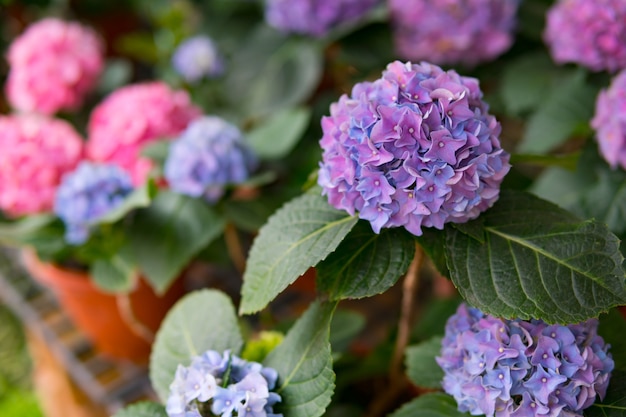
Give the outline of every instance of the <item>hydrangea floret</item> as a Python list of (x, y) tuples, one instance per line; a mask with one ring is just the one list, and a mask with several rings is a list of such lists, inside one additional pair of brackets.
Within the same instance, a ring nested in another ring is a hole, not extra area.
[(188, 83), (196, 83), (205, 78), (213, 78), (221, 75), (224, 71), (224, 65), (223, 60), (217, 49), (212, 39), (208, 36), (198, 35), (185, 40), (177, 47), (172, 56), (172, 65), (175, 71), (185, 79)]
[(147, 82), (125, 86), (115, 91), (95, 107), (90, 116), (88, 128), (87, 154), (89, 159), (99, 162), (116, 164), (131, 174), (134, 184), (138, 185), (144, 182), (153, 166), (149, 158), (141, 156), (141, 150), (146, 145), (159, 139), (170, 139), (181, 133), (190, 122), (201, 115), (201, 110), (192, 103), (187, 92), (183, 90), (173, 90), (164, 82)]
[(63, 175), (76, 167), (83, 155), (83, 140), (71, 125), (63, 120), (36, 114), (21, 114), (19, 115), (0, 116), (0, 209), (6, 214), (13, 217), (46, 212), (52, 209), (55, 193)]
[(454, 315), (447, 320), (440, 356), (435, 359), (444, 371), (443, 389), (457, 401), (459, 411), (490, 417), (523, 417), (546, 416), (582, 417), (582, 411), (594, 403), (596, 397), (603, 398), (606, 392), (614, 362), (602, 337), (597, 334), (598, 319), (591, 319), (582, 323), (567, 325), (549, 325), (540, 320), (501, 319), (485, 314), (477, 309), (461, 304)]
[(257, 159), (245, 142), (241, 132), (237, 127), (219, 117), (211, 116), (205, 116), (192, 122), (182, 134), (171, 145), (164, 169), (165, 177), (171, 189), (179, 193), (195, 197), (201, 197), (210, 203), (214, 203), (224, 194), (225, 188), (229, 185), (239, 184), (247, 180), (257, 165)]
[(626, 70), (623, 70), (614, 77), (609, 87), (601, 91), (598, 96), (596, 102), (595, 115), (591, 121), (591, 125), (596, 131), (596, 138), (599, 145), (600, 152), (611, 167), (615, 168), (619, 165), (622, 169), (626, 170)]
[(513, 42), (517, 11), (520, 0), (451, 0), (441, 1), (419, 0), (389, 0), (389, 8), (393, 31), (394, 44), (398, 54), (403, 58), (417, 61), (426, 59), (436, 64), (461, 64), (472, 66), (495, 59), (509, 48)]
[(389, 64), (379, 80), (355, 84), (350, 96), (344, 95), (330, 107), (330, 115), (322, 119), (323, 138), (319, 141), (324, 152), (317, 180), (332, 206), (369, 221), (377, 234), (384, 227), (404, 227), (415, 235), (422, 235), (422, 226), (441, 228), (448, 222), (460, 223), (475, 218), (498, 199), (500, 185), (509, 168), (509, 155), (502, 149), (498, 138), (501, 128), (494, 116), (490, 115), (476, 79), (461, 76), (452, 70), (447, 71), (428, 63), (414, 64), (397, 61)]
[(626, 3), (622, 0), (559, 0), (547, 12), (544, 39), (549, 48), (554, 61), (561, 64), (566, 63), (575, 63), (595, 71), (604, 71), (615, 72), (626, 68)]
[(275, 387), (278, 375), (273, 368), (263, 367), (260, 363), (243, 360), (229, 351), (221, 353), (213, 350), (209, 350), (201, 355), (195, 356), (189, 366), (178, 365), (174, 380), (170, 386), (170, 393), (166, 405), (166, 411), (169, 417), (206, 417), (210, 416), (233, 417), (282, 417), (282, 414), (275, 414), (273, 410), (274, 405), (282, 400), (280, 395), (272, 391)]
[(24, 32), (11, 43), (6, 57), (10, 68), (6, 86), (7, 99), (12, 107), (24, 112), (35, 112), (50, 115), (62, 110), (76, 110), (82, 103), (85, 96), (96, 84), (104, 65), (104, 49), (101, 39), (92, 29), (75, 22), (67, 22), (53, 18), (46, 18), (29, 26)]
[(65, 239), (69, 244), (78, 245), (87, 241), (92, 228), (102, 217), (121, 205), (134, 188), (129, 174), (115, 165), (99, 164), (85, 161), (80, 163), (77, 169), (65, 175), (57, 190), (54, 205), (54, 212), (66, 225)]
[(294, 33), (316, 37), (322, 37), (335, 28), (342, 24), (356, 21), (361, 18), (375, 6), (379, 0), (267, 0), (265, 8), (265, 18), (269, 25), (285, 33)]

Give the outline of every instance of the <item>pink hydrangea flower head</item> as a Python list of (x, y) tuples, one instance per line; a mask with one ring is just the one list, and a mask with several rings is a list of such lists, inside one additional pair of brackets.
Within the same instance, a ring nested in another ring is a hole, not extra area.
[(0, 184), (0, 210), (13, 217), (49, 211), (52, 209), (56, 190), (64, 174), (74, 169), (83, 155), (83, 140), (70, 124), (62, 120), (36, 114), (19, 114), (21, 115), (0, 116)]
[(595, 115), (591, 121), (591, 125), (596, 131), (596, 136), (599, 146), (600, 152), (609, 165), (614, 168), (620, 166), (626, 171), (626, 70), (623, 70), (613, 79), (609, 88), (601, 91), (598, 96), (596, 103)]
[(519, 0), (389, 0), (389, 6), (396, 52), (403, 58), (413, 60), (427, 60), (436, 64), (463, 64), (467, 66), (474, 66), (480, 63), (492, 60), (507, 50), (512, 44)]
[(626, 68), (626, 3), (622, 0), (558, 0), (547, 13), (544, 40), (549, 47), (554, 61), (558, 63), (576, 63), (594, 71), (604, 71), (615, 72)]
[(342, 24), (355, 21), (361, 18), (377, 4), (380, 0), (267, 0), (265, 10), (265, 18), (269, 25), (285, 33), (294, 33), (317, 37), (322, 37), (335, 28)]
[(102, 41), (92, 29), (75, 22), (66, 22), (53, 18), (48, 18), (30, 25), (24, 33), (14, 40), (8, 51), (7, 58), (10, 69), (6, 86), (7, 99), (12, 107), (23, 112), (37, 112), (48, 115), (53, 114), (60, 110), (74, 110), (80, 106), (85, 96), (95, 86), (104, 64), (104, 50)]
[(201, 115), (201, 110), (192, 103), (186, 91), (180, 90), (173, 90), (163, 82), (150, 82), (126, 86), (115, 91), (105, 98), (93, 111), (90, 117), (88, 128), (87, 155), (89, 159), (100, 162), (114, 163), (126, 170), (131, 176), (135, 185), (141, 184), (146, 178), (152, 166), (152, 162), (147, 158), (141, 156), (142, 147), (151, 142), (163, 139), (173, 139), (186, 128), (188, 123)]
[(413, 64), (396, 61), (388, 65), (381, 78), (373, 82), (363, 82), (355, 85), (350, 96), (344, 95), (330, 107), (330, 115), (322, 119), (323, 136), (320, 142), (323, 152), (318, 181), (332, 206), (369, 221), (377, 234), (383, 227), (404, 227), (415, 235), (422, 235), (421, 226), (441, 228), (448, 222), (462, 223), (474, 218), (494, 204), (498, 197), (500, 185), (509, 168), (509, 156), (500, 146), (499, 137), (501, 126), (489, 112), (476, 79), (461, 76), (452, 70), (446, 71), (429, 63)]

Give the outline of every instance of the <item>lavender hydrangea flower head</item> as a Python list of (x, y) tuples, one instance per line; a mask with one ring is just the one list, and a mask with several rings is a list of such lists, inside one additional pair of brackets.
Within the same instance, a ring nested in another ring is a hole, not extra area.
[(437, 64), (464, 64), (468, 66), (474, 66), (480, 63), (492, 60), (507, 50), (513, 42), (517, 11), (520, 1), (516, 0), (389, 0), (389, 6), (395, 46), (398, 54), (403, 58), (417, 61), (426, 59)]
[(184, 78), (187, 82), (196, 83), (205, 77), (212, 78), (219, 76), (224, 72), (224, 65), (223, 60), (211, 38), (207, 36), (199, 35), (187, 39), (180, 44), (176, 49), (172, 57), (172, 63), (174, 70)]
[(546, 26), (544, 34), (544, 39), (549, 48), (555, 63), (576, 63), (595, 71), (606, 70), (610, 72), (615, 72), (621, 69), (626, 69), (626, 3), (622, 0), (559, 0), (549, 10), (546, 17)]
[(233, 416), (242, 417), (282, 417), (282, 414), (275, 414), (272, 409), (276, 403), (281, 401), (281, 396), (272, 391), (275, 387), (278, 375), (274, 369), (263, 366), (259, 363), (246, 361), (226, 351), (222, 354), (216, 351), (210, 350), (192, 359), (191, 365), (187, 367), (179, 365), (174, 380), (170, 386), (170, 393), (166, 405), (166, 411), (169, 417), (201, 417), (216, 416), (229, 417)]
[(609, 165), (614, 168), (620, 166), (626, 171), (626, 70), (623, 70), (613, 79), (609, 88), (604, 90), (599, 93), (596, 103), (595, 115), (591, 121), (591, 125), (596, 131), (596, 136), (599, 146), (600, 152)]
[(285, 33), (294, 33), (318, 37), (323, 37), (331, 30), (344, 23), (357, 20), (363, 16), (377, 4), (379, 0), (266, 0), (265, 19), (269, 25)]
[(344, 95), (330, 107), (330, 115), (322, 119), (323, 138), (319, 141), (324, 152), (317, 180), (332, 206), (369, 221), (377, 234), (382, 227), (404, 227), (414, 235), (422, 235), (421, 226), (442, 228), (445, 222), (461, 223), (476, 217), (498, 199), (501, 181), (510, 168), (508, 154), (501, 149), (499, 141), (500, 125), (489, 112), (476, 79), (460, 76), (454, 71), (445, 71), (435, 65), (396, 62), (390, 63), (380, 79), (355, 85), (350, 96)]
[(84, 243), (89, 237), (91, 228), (100, 218), (119, 206), (134, 189), (130, 175), (117, 166), (108, 164), (98, 164), (90, 162), (81, 162), (75, 170), (65, 175), (57, 190), (54, 205), (54, 212), (66, 225), (65, 239), (68, 243), (76, 245)]
[(247, 180), (250, 174), (257, 167), (257, 159), (244, 141), (241, 133), (238, 128), (218, 117), (206, 116), (192, 122), (182, 134), (171, 145), (168, 157), (165, 163), (165, 177), (172, 189), (179, 193), (195, 197), (202, 197), (211, 203), (215, 202), (223, 195), (226, 185), (242, 183)]
[(444, 390), (456, 399), (459, 411), (469, 412), (473, 415), (484, 414), (488, 417), (519, 417), (552, 416), (582, 417), (582, 411), (593, 404), (597, 395), (601, 400), (606, 392), (614, 362), (602, 337), (597, 334), (598, 323), (597, 319), (570, 325), (549, 325), (539, 320), (506, 320), (487, 315), (462, 303), (454, 315), (448, 319), (442, 344), (441, 355), (435, 359), (445, 372), (443, 383)]

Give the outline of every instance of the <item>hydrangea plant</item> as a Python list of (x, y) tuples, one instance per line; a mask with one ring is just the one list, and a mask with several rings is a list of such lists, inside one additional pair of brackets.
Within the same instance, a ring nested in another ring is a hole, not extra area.
[(221, 75), (224, 71), (224, 64), (223, 59), (218, 51), (216, 46), (210, 37), (199, 35), (186, 39), (178, 45), (172, 56), (172, 65), (175, 71), (183, 77), (188, 83), (196, 83), (205, 78), (213, 78)]
[(596, 102), (595, 115), (591, 121), (591, 125), (595, 130), (600, 152), (609, 165), (614, 168), (618, 166), (626, 171), (626, 114), (619, 110), (626, 108), (626, 71), (622, 71), (613, 78), (609, 87), (599, 93)]

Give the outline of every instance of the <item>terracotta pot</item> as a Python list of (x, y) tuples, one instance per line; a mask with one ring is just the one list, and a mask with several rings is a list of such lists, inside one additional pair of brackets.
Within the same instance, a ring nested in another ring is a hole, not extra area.
[(126, 296), (107, 293), (103, 292), (95, 286), (87, 273), (63, 268), (40, 260), (33, 250), (23, 250), (22, 255), (23, 264), (34, 279), (54, 293), (63, 309), (74, 323), (93, 343), (96, 349), (107, 356), (118, 359), (126, 359), (139, 363), (147, 362), (151, 350), (152, 338), (168, 310), (184, 293), (183, 279), (178, 279), (163, 296), (157, 296), (144, 279), (140, 278), (135, 289)]

